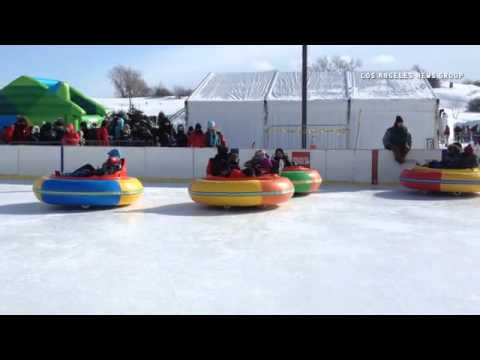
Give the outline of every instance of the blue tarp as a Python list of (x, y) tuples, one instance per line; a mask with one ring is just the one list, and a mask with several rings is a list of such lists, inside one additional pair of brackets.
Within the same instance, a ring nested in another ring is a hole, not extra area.
[(16, 122), (16, 115), (0, 115), (0, 133), (6, 125), (7, 126), (8, 126)]

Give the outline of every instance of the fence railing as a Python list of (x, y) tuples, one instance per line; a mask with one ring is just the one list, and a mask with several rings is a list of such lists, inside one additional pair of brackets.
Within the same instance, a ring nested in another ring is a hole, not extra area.
[[(307, 146), (323, 150), (340, 150), (347, 149), (348, 147), (349, 128), (343, 125), (309, 125), (307, 129)], [(281, 147), (284, 148), (301, 148), (301, 126), (295, 125), (273, 125), (275, 126), (270, 126), (265, 129), (265, 139), (266, 147), (273, 148)]]
[[(121, 147), (125, 146), (138, 147), (160, 147), (160, 145), (153, 140), (139, 140), (134, 139), (130, 140), (109, 140), (109, 146), (117, 146)], [(7, 143), (0, 141), (0, 145), (19, 145), (42, 146), (59, 146), (62, 144), (61, 141), (15, 141)], [(86, 140), (77, 145), (64, 145), (67, 146), (105, 146), (103, 141), (93, 140)]]

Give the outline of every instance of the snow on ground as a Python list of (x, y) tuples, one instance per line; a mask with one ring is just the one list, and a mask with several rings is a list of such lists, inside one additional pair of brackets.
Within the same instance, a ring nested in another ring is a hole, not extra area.
[(480, 87), (473, 85), (454, 83), (454, 87), (450, 90), (448, 82), (443, 82), (441, 88), (433, 89), (436, 95), (440, 100), (440, 108), (444, 108), (448, 116), (448, 124), (452, 130), (456, 123), (466, 123), (470, 125), (475, 125), (476, 122), (480, 123), (480, 113), (471, 112), (467, 112), (468, 101), (480, 97)]
[[(184, 108), (186, 98), (177, 99), (176, 97), (166, 97), (162, 98), (132, 98), (132, 102), (135, 108), (144, 112), (148, 116), (157, 116), (161, 111), (167, 116), (173, 115)], [(130, 106), (129, 99), (117, 98), (95, 98), (94, 100), (106, 107), (108, 111), (128, 111)]]
[(222, 210), (206, 208), (191, 202), (185, 185), (149, 185), (143, 201), (126, 208), (93, 211), (60, 209), (41, 204), (32, 195), (30, 182), (2, 181), (0, 185), (0, 214), (4, 231), (0, 238), (0, 314), (283, 314), (447, 314), (480, 313), (480, 243), (477, 236), (480, 219), (472, 213), (480, 207), (480, 196), (454, 197), (446, 195), (429, 196), (397, 188), (324, 185), (319, 193), (294, 199), (289, 203), (274, 209), (244, 210)]

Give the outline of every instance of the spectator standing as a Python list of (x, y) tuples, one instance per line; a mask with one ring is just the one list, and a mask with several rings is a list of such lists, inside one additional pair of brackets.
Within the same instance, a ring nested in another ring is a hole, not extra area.
[(59, 142), (59, 144), (62, 140), (66, 132), (65, 123), (63, 118), (58, 118), (55, 122), (53, 126), (53, 128), (55, 135), (55, 141)]
[(207, 130), (205, 134), (206, 140), (206, 147), (217, 147), (221, 145), (226, 147), (226, 143), (222, 133), (216, 129), (216, 123), (213, 121), (208, 121), (207, 126)]
[(97, 129), (96, 135), (96, 139), (98, 143), (98, 145), (103, 146), (110, 146), (109, 136), (108, 127), (108, 123), (105, 119), (102, 123), (101, 127)]
[(463, 131), (463, 128), (459, 125), (457, 124), (454, 128), (454, 141), (457, 142), (461, 142), (461, 135)]
[(121, 138), (124, 126), (125, 126), (125, 120), (121, 117), (116, 117), (116, 119), (114, 129), (114, 136), (115, 140), (119, 140)]
[(184, 130), (184, 127), (181, 123), (177, 128), (177, 132), (175, 138), (176, 146), (179, 147), (187, 147), (187, 142), (188, 140)]
[(4, 132), (3, 130), (1, 139), (3, 143), (10, 144), (13, 140), (13, 136), (15, 128), (15, 126), (16, 125), (12, 124), (11, 125), (4, 127)]
[(55, 137), (55, 133), (50, 122), (47, 122), (43, 123), (40, 129), (40, 135), (39, 133), (40, 141), (41, 142), (49, 144), (55, 142), (56, 138)]
[(28, 141), (34, 143), (36, 143), (40, 141), (40, 127), (36, 125), (32, 127), (30, 133), (28, 137)]
[(13, 138), (12, 141), (15, 142), (24, 142), (28, 141), (29, 134), (28, 127), (28, 122), (26, 118), (22, 116), (18, 116), (16, 122), (14, 126)]
[(197, 147), (201, 148), (205, 147), (206, 141), (205, 134), (203, 133), (201, 125), (198, 122), (195, 126), (195, 130), (193, 132), (188, 138), (187, 145), (190, 147)]
[(448, 125), (448, 123), (445, 127), (443, 135), (444, 135), (445, 144), (447, 147), (449, 143), (450, 133), (450, 129)]
[(160, 144), (160, 146), (165, 147), (171, 147), (175, 146), (175, 132), (171, 124), (170, 120), (167, 119), (162, 122), (159, 129), (158, 134), (158, 140)]
[(75, 129), (73, 124), (68, 124), (66, 128), (66, 131), (64, 136), (62, 139), (62, 144), (65, 145), (78, 146), (80, 143), (81, 138), (80, 135)]

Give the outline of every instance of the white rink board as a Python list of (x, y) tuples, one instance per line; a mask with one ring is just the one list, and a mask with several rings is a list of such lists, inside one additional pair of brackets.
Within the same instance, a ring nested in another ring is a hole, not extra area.
[(60, 169), (61, 165), (61, 154), (60, 147), (54, 146), (18, 146), (18, 174), (28, 176), (40, 176), (52, 174), (56, 169)]
[[(209, 157), (214, 157), (216, 149), (168, 148), (153, 147), (149, 148), (120, 147), (123, 156), (127, 158), (128, 172), (132, 176), (155, 179), (187, 179), (204, 177)], [(372, 171), (372, 150), (310, 150), (311, 166), (319, 171), (324, 181), (336, 181), (362, 183), (370, 183)], [(48, 146), (6, 146), (0, 146), (0, 175), (37, 176), (47, 175), (60, 168), (60, 147)], [(414, 166), (416, 161), (422, 164), (427, 161), (435, 159), (439, 160), (441, 156), (441, 150), (412, 150), (407, 157), (408, 162), (400, 166), (394, 161), (392, 152), (384, 150), (379, 150), (378, 175), (379, 183), (398, 183), (401, 170)], [(65, 171), (72, 171), (88, 162), (97, 167), (106, 159), (106, 154), (112, 148), (104, 147), (69, 147), (65, 146)], [(255, 149), (239, 149), (241, 166), (253, 156)], [(301, 150), (286, 150), (287, 154), (291, 157), (292, 152)], [(274, 149), (267, 149), (268, 154), (273, 155)]]
[(19, 175), (18, 162), (18, 146), (0, 145), (0, 175)]
[(145, 148), (145, 168), (142, 177), (151, 178), (189, 179), (193, 178), (194, 171), (193, 170), (193, 150), (190, 148), (167, 148), (154, 147), (150, 148)]

